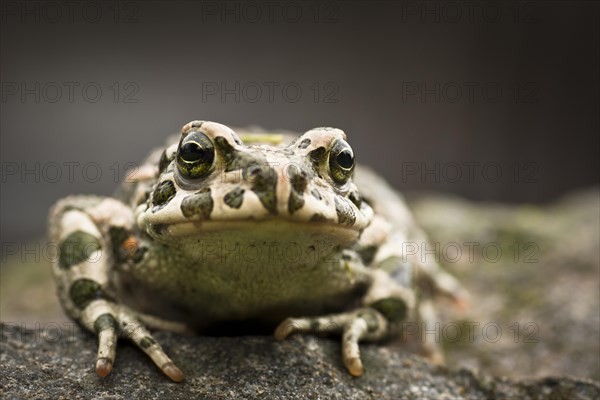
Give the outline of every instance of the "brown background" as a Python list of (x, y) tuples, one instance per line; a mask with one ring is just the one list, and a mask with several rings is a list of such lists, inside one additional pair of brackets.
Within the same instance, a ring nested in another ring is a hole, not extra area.
[[(112, 194), (129, 162), (138, 163), (153, 148), (191, 119), (208, 119), (234, 126), (255, 125), (304, 131), (316, 126), (335, 126), (346, 130), (360, 162), (373, 166), (402, 191), (435, 190), (455, 193), (472, 199), (517, 202), (547, 202), (573, 189), (598, 183), (599, 5), (595, 2), (486, 2), (479, 6), (469, 2), (340, 2), (284, 1), (279, 3), (192, 1), (84, 2), (70, 9), (62, 2), (29, 2), (2, 1), (1, 63), (2, 97), (1, 130), (2, 191), (1, 196), (2, 242), (34, 239), (45, 232), (47, 210), (55, 200), (73, 193)], [(72, 180), (67, 163), (74, 163)], [(276, 88), (270, 100), (268, 86)], [(435, 171), (421, 177), (422, 169)], [(70, 100), (68, 86), (75, 88)], [(235, 94), (220, 95), (233, 88)], [(217, 95), (206, 91), (217, 88)]]

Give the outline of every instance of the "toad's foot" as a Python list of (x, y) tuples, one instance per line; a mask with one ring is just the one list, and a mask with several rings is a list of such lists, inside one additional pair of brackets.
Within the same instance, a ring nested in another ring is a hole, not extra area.
[(181, 382), (184, 378), (183, 373), (166, 354), (150, 333), (130, 309), (102, 300), (98, 300), (87, 307), (82, 316), (83, 323), (90, 321), (93, 325), (94, 329), (98, 336), (99, 344), (96, 365), (96, 372), (99, 377), (106, 377), (112, 370), (116, 354), (117, 338), (122, 337), (129, 339), (138, 347), (147, 354), (163, 373), (176, 382)]
[(358, 342), (361, 340), (372, 341), (381, 339), (387, 335), (389, 330), (388, 323), (381, 313), (372, 308), (363, 308), (352, 312), (309, 318), (289, 318), (283, 321), (276, 329), (274, 335), (277, 340), (282, 340), (294, 333), (342, 333), (342, 353), (344, 365), (353, 376), (358, 377), (363, 374), (363, 369)]

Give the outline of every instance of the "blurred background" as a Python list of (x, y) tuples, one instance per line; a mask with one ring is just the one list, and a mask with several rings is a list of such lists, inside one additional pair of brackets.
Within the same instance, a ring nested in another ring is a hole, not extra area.
[[(154, 148), (191, 119), (213, 120), (234, 127), (251, 125), (302, 132), (319, 125), (345, 129), (360, 163), (370, 165), (407, 196), (418, 221), (440, 247), (441, 263), (461, 278), (475, 300), (469, 316), (444, 313), (444, 322), (494, 321), (503, 328), (502, 340), (495, 342), (477, 332), (478, 343), (450, 341), (446, 347), (451, 365), (479, 368), (497, 374), (520, 376), (571, 374), (600, 380), (598, 256), (599, 226), (599, 2), (554, 2), (333, 1), (110, 1), (52, 2), (48, 1), (2, 1), (0, 48), (1, 97), (1, 161), (2, 321), (63, 321), (50, 278), (44, 238), (49, 207), (63, 196), (81, 193), (111, 195), (128, 170), (136, 166)], [(444, 254), (445, 244), (481, 243), (474, 258)], [(505, 252), (499, 261), (480, 249), (492, 243)]]
[(2, 191), (1, 196), (2, 240), (24, 240), (44, 234), (48, 207), (59, 198), (75, 193), (112, 194), (127, 170), (191, 119), (207, 119), (233, 126), (258, 125), (269, 129), (284, 128), (303, 132), (315, 126), (333, 126), (345, 129), (361, 163), (371, 165), (401, 191), (432, 190), (453, 193), (475, 200), (544, 203), (570, 190), (599, 183), (598, 2), (487, 2), (349, 1), (284, 1), (279, 4), (250, 1), (84, 1), (79, 3), (2, 1), (1, 62), (2, 99), (1, 128)]

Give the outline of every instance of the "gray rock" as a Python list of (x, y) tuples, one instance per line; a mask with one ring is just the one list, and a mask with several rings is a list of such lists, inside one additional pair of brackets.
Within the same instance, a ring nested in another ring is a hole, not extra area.
[[(294, 337), (280, 343), (270, 337), (187, 337), (157, 331), (156, 337), (186, 374), (186, 380), (180, 384), (169, 382), (143, 353), (126, 341), (120, 342), (115, 369), (105, 380), (96, 376), (94, 370), (96, 339), (66, 318), (58, 303), (48, 261), (45, 257), (29, 253), (12, 258), (0, 267), (0, 316), (2, 320), (0, 348), (0, 398), (120, 399), (125, 398), (263, 398), (516, 399), (600, 399), (599, 289), (600, 198), (598, 188), (574, 193), (549, 205), (515, 205), (471, 202), (452, 196), (433, 194), (408, 198), (419, 224), (428, 232), (432, 243), (441, 249), (440, 262), (462, 281), (474, 299), (467, 313), (459, 313), (442, 301), (437, 302), (441, 327), (462, 328), (461, 340), (455, 340), (455, 331), (442, 329), (441, 339), (449, 368), (433, 366), (409, 351), (409, 346), (393, 347), (378, 345), (361, 345), (366, 372), (361, 379), (352, 378), (342, 366), (339, 340), (310, 337)], [(475, 243), (479, 245), (472, 259), (463, 245), (461, 257), (455, 259), (443, 250), (445, 245)], [(486, 323), (496, 324), (504, 330), (499, 340), (492, 340), (482, 330)], [(503, 256), (491, 261), (481, 250), (487, 243), (501, 248)], [(479, 323), (473, 339), (466, 333), (468, 324)], [(44, 246), (44, 239), (25, 247)]]
[(464, 369), (454, 371), (445, 367), (433, 366), (417, 356), (402, 353), (400, 349), (371, 345), (362, 346), (362, 351), (366, 372), (362, 378), (353, 378), (346, 371), (341, 362), (339, 342), (324, 338), (298, 336), (279, 343), (269, 336), (225, 337), (188, 337), (162, 332), (156, 333), (156, 337), (187, 375), (184, 382), (177, 384), (168, 380), (141, 351), (124, 341), (120, 345), (114, 371), (105, 379), (97, 377), (93, 369), (96, 342), (92, 335), (82, 331), (74, 324), (45, 326), (42, 330), (23, 329), (14, 325), (2, 324), (0, 379), (0, 394), (1, 398), (130, 399), (188, 399), (192, 398), (229, 399), (255, 398), (292, 399), (405, 399), (600, 399), (600, 385), (594, 381), (567, 377), (522, 381), (479, 375)]
[[(462, 329), (461, 340), (446, 340), (444, 344), (447, 363), (456, 367), (466, 367), (497, 376), (508, 376), (516, 379), (571, 375), (600, 381), (600, 344), (598, 337), (600, 330), (600, 228), (600, 191), (597, 187), (572, 193), (547, 205), (482, 203), (471, 202), (455, 196), (434, 194), (413, 197), (409, 203), (417, 220), (440, 250), (440, 263), (460, 280), (470, 292), (473, 301), (467, 313), (461, 315), (452, 309), (443, 309), (443, 302), (437, 302), (441, 327), (459, 324)], [(478, 323), (473, 340), (467, 340), (465, 323)], [(503, 330), (499, 340), (488, 340), (496, 334), (493, 328), (486, 332), (482, 329), (487, 323)], [(450, 244), (458, 244), (462, 250), (460, 258), (443, 249)], [(487, 256), (483, 249), (487, 246), (492, 249)], [(442, 339), (452, 339), (450, 330)], [(466, 248), (465, 243), (471, 243), (472, 253)]]

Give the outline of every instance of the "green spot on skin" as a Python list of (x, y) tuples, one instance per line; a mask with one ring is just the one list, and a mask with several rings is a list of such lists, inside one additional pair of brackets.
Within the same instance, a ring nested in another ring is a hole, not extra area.
[(130, 236), (130, 232), (125, 228), (120, 226), (110, 226), (109, 231), (109, 235), (111, 239), (112, 247), (117, 248)]
[(326, 149), (323, 147), (318, 147), (318, 148), (309, 152), (309, 157), (312, 159), (313, 163), (318, 164), (323, 161), (326, 155)]
[(328, 222), (328, 220), (326, 217), (319, 213), (317, 213), (313, 215), (310, 220), (312, 222)]
[(298, 146), (299, 149), (304, 149), (308, 147), (311, 143), (311, 139), (310, 138), (306, 138), (302, 140)]
[(365, 312), (357, 314), (359, 315), (357, 316), (363, 319), (364, 319), (367, 324), (368, 332), (372, 332), (376, 331), (379, 327), (379, 323), (377, 319), (373, 314), (372, 312)]
[(307, 185), (308, 181), (307, 177), (307, 173), (303, 170), (296, 168), (289, 168), (288, 172), (291, 185), (291, 191), (290, 196), (288, 200), (288, 210), (291, 215), (296, 211), (303, 207), (305, 202), (303, 194), (306, 190)]
[(362, 201), (360, 195), (357, 191), (354, 191), (350, 193), (349, 197), (348, 197), (353, 204), (358, 208), (360, 208), (362, 203)]
[(239, 209), (243, 203), (244, 195), (245, 190), (239, 187), (236, 187), (225, 195), (224, 197), (224, 201), (228, 206), (232, 208)]
[(168, 180), (167, 181), (161, 182), (156, 188), (153, 193), (153, 204), (159, 206), (164, 205), (170, 201), (176, 194), (176, 190), (172, 181)]
[(217, 149), (222, 157), (225, 161), (226, 166), (225, 171), (227, 172), (232, 170), (235, 157), (238, 152), (234, 148), (223, 136), (219, 136), (214, 139), (214, 141)]
[(71, 299), (77, 308), (83, 309), (93, 300), (105, 298), (105, 295), (100, 285), (96, 282), (92, 280), (83, 278), (84, 279), (79, 279), (72, 283), (69, 294)]
[(118, 328), (118, 324), (113, 316), (109, 312), (101, 315), (95, 320), (94, 324), (94, 328), (97, 334), (104, 330), (108, 329), (112, 329), (116, 330)]
[(380, 312), (388, 321), (393, 322), (400, 322), (406, 317), (407, 313), (407, 307), (405, 302), (401, 299), (397, 297), (390, 297), (381, 299), (371, 304), (370, 307)]
[(355, 223), (356, 217), (354, 211), (349, 204), (342, 200), (337, 197), (335, 199), (335, 206), (339, 221), (340, 224), (344, 224), (350, 226)]
[(306, 172), (302, 171), (295, 171), (294, 169), (290, 169), (291, 172), (290, 173), (291, 176), (289, 178), (293, 189), (299, 193), (303, 193), (306, 189), (308, 180), (307, 181), (307, 176)]
[(296, 211), (303, 207), (305, 201), (303, 196), (294, 191), (292, 191), (288, 200), (288, 210), (290, 214), (292, 214)]
[(319, 321), (315, 319), (316, 320), (311, 320), (310, 325), (310, 330), (313, 332), (315, 332), (319, 330), (320, 329), (320, 325)]
[(174, 158), (174, 154), (173, 153), (171, 157), (167, 157), (166, 150), (164, 150), (159, 161), (159, 173), (162, 173), (167, 167), (173, 159)]
[(202, 216), (205, 220), (209, 218), (212, 212), (214, 204), (211, 195), (211, 188), (205, 188), (192, 195), (190, 195), (184, 198), (181, 204), (181, 209), (184, 216), (188, 218), (195, 216)]
[(253, 181), (252, 191), (256, 194), (263, 205), (271, 214), (277, 214), (277, 203), (276, 194), (277, 176), (275, 170), (267, 165), (257, 165), (255, 164), (247, 169), (248, 180)]
[(68, 236), (61, 244), (60, 247), (59, 266), (64, 269), (66, 269), (87, 259), (94, 252), (102, 248), (101, 247), (99, 240), (94, 236), (88, 233), (81, 231), (75, 231)]
[(374, 245), (370, 245), (370, 246), (365, 247), (358, 250), (358, 252), (365, 265), (370, 265), (373, 261), (376, 253), (378, 249), (378, 247)]
[(145, 349), (153, 345), (154, 344), (156, 344), (156, 341), (152, 338), (148, 336), (145, 336), (140, 342), (140, 348), (141, 346), (144, 350)]

